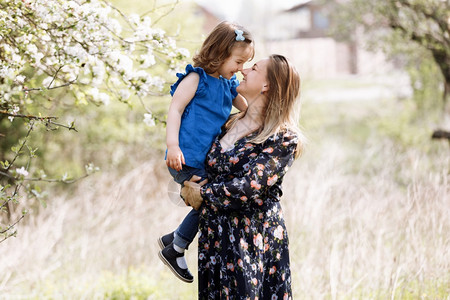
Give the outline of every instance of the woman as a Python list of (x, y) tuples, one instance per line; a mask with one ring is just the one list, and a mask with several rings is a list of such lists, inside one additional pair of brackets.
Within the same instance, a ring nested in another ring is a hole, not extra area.
[(243, 78), (237, 90), (247, 99), (248, 105), (247, 111), (232, 116), (225, 126), (224, 132), (216, 138), (206, 158), (208, 177), (208, 183), (193, 183), (197, 178), (185, 183), (182, 194), (186, 202), (196, 208), (200, 207), (199, 266), (199, 299), (286, 299), (290, 299), (292, 295), (287, 233), (279, 201), (282, 194), (281, 184), (287, 169), (301, 152), (300, 133), (297, 128), (294, 116), (294, 105), (300, 91), (300, 78), (294, 67), (283, 56), (273, 55), (258, 62), (250, 69), (242, 70)]

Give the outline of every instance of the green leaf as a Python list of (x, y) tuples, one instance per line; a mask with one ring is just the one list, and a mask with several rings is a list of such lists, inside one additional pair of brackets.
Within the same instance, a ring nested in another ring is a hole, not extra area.
[(45, 200), (44, 199), (40, 199), (40, 202), (43, 208), (47, 208), (47, 204)]
[(1, 166), (5, 169), (7, 169), (10, 165), (9, 161), (7, 160), (3, 161), (0, 161)]

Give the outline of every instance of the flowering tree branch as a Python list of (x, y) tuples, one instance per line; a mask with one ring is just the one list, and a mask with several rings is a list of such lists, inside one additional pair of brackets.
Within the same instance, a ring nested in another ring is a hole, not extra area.
[[(157, 22), (168, 14), (178, 2), (169, 5), (170, 9), (153, 21), (148, 12), (141, 16), (125, 14), (105, 0), (9, 0), (0, 2), (0, 121), (7, 118), (12, 122), (2, 122), (10, 131), (0, 135), (10, 137), (17, 133), (16, 126), (28, 126), (26, 137), (14, 144), (11, 152), (0, 155), (0, 213), (20, 200), (19, 190), (23, 188), (31, 197), (40, 198), (40, 194), (31, 183), (38, 182), (52, 182), (71, 183), (87, 176), (97, 169), (90, 164), (86, 169), (86, 174), (74, 179), (64, 175), (59, 179), (52, 179), (45, 177), (43, 171), (30, 164), (31, 159), (39, 159), (38, 153), (27, 144), (36, 124), (42, 124), (49, 130), (54, 130), (60, 127), (76, 131), (74, 123), (56, 122), (61, 116), (49, 112), (43, 103), (51, 103), (51, 107), (86, 105), (90, 103), (97, 105), (108, 105), (112, 99), (127, 103), (138, 99), (143, 105), (146, 98), (163, 95), (163, 90), (167, 85), (167, 78), (172, 78), (175, 73), (181, 71), (189, 54), (187, 50), (176, 46), (176, 41), (163, 30), (156, 26)], [(144, 116), (144, 122), (151, 126), (165, 121), (151, 113), (151, 108), (144, 105), (147, 112)], [(2, 214), (0, 218), (0, 236), (7, 238), (23, 217), (2, 229)], [(23, 123), (13, 122), (15, 118), (20, 118)], [(25, 155), (28, 147), (28, 157), (19, 158)]]
[(4, 242), (8, 238), (16, 235), (17, 231), (9, 232), (25, 217), (26, 213), (25, 211), (15, 222), (7, 226), (5, 229), (1, 230), (0, 231), (0, 236), (4, 235), (3, 236), (3, 237), (0, 241), (0, 243)]
[(12, 113), (5, 111), (0, 111), (0, 115), (1, 114), (8, 116), (12, 118), (19, 117), (17, 118), (22, 118), (30, 120), (35, 120), (42, 121), (48, 128), (50, 125), (54, 125), (60, 127), (67, 128), (68, 130), (72, 130), (77, 132), (77, 130), (74, 126), (74, 122), (69, 123), (69, 125), (65, 125), (60, 123), (53, 121), (59, 118), (55, 117), (49, 116), (46, 117), (30, 115), (18, 114)]
[(9, 111), (0, 110), (0, 114), (1, 114), (12, 117), (25, 118), (31, 120), (41, 120), (39, 121), (48, 120), (57, 119), (57, 117), (48, 116), (46, 117), (30, 115), (18, 114), (7, 112)]
[(56, 73), (55, 75), (49, 84), (46, 88), (38, 87), (40, 88), (28, 88), (24, 87), (23, 90), (23, 92), (37, 91), (51, 90), (69, 86), (72, 84), (76, 83), (78, 77), (73, 80), (57, 86), (51, 87), (51, 85), (54, 81), (56, 77)]

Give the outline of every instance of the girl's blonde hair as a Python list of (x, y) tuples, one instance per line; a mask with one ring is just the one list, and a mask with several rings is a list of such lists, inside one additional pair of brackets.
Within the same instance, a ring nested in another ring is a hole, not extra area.
[[(235, 46), (252, 46), (252, 60), (254, 56), (254, 43), (251, 34), (244, 28), (242, 26), (225, 21), (223, 21), (216, 26), (204, 41), (201, 48), (197, 54), (193, 57), (194, 67), (200, 67), (205, 70), (206, 73), (215, 73), (227, 58), (231, 56), (231, 52)], [(235, 29), (243, 31), (242, 37), (246, 38), (242, 41), (237, 41), (236, 39), (237, 35)]]
[[(267, 98), (265, 109), (263, 111), (263, 125), (259, 130), (257, 135), (252, 138), (249, 142), (262, 143), (271, 136), (283, 130), (290, 130), (295, 132), (299, 138), (295, 155), (297, 157), (302, 154), (305, 139), (297, 125), (299, 121), (296, 104), (298, 98), (300, 93), (300, 77), (294, 66), (282, 55), (273, 54), (269, 58), (269, 62), (267, 68), (267, 78), (269, 89), (265, 94)], [(245, 112), (234, 115), (227, 123), (226, 128), (232, 127), (236, 121), (244, 116)]]

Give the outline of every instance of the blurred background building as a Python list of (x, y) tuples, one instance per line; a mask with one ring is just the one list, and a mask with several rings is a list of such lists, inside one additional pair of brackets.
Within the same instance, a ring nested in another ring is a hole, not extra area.
[(330, 29), (333, 25), (330, 17), (331, 13), (341, 1), (329, 0), (314, 0), (280, 1), (258, 0), (239, 1), (231, 0), (221, 5), (216, 1), (197, 0), (198, 12), (205, 19), (203, 31), (206, 35), (216, 24), (223, 20), (235, 21), (249, 29), (255, 37), (258, 57), (262, 57), (271, 53), (283, 54), (293, 61), (300, 72), (309, 78), (326, 78), (349, 75), (383, 74), (393, 69), (392, 64), (387, 62), (383, 53), (368, 52), (364, 47), (363, 36), (355, 33), (355, 37), (350, 41), (346, 42), (338, 41), (330, 34)]

